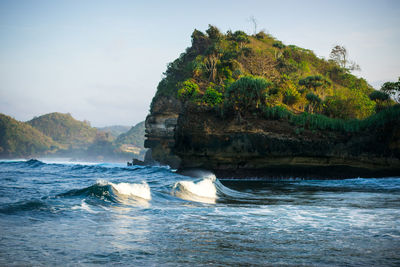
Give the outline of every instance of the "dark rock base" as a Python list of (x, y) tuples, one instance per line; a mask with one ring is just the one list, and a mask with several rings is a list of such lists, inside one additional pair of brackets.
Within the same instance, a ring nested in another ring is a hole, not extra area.
[(276, 166), (260, 169), (253, 169), (217, 170), (212, 170), (218, 179), (249, 179), (256, 178), (268, 180), (302, 179), (307, 180), (343, 179), (356, 178), (376, 178), (393, 177), (400, 178), (400, 169), (370, 169), (346, 166), (339, 165), (329, 166), (287, 166), (284, 165), (280, 166)]

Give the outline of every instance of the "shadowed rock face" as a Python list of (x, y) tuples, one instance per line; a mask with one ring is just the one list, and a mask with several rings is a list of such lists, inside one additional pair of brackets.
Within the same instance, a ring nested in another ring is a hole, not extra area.
[(175, 146), (174, 133), (175, 128), (181, 107), (180, 102), (174, 98), (168, 98), (164, 97), (157, 100), (152, 107), (151, 113), (147, 116), (145, 124), (146, 128), (146, 133), (145, 148), (151, 148), (152, 158), (162, 164), (170, 165), (173, 168), (178, 168), (180, 164), (180, 158), (173, 154), (172, 155), (171, 149)]
[(323, 178), (371, 177), (400, 176), (400, 148), (399, 144), (400, 136), (400, 126), (394, 123), (389, 123), (382, 128), (355, 134), (346, 134), (329, 131), (315, 131), (305, 130), (300, 134), (295, 131), (296, 127), (285, 121), (265, 120), (250, 116), (245, 117), (239, 124), (234, 118), (221, 120), (209, 111), (187, 108), (179, 117), (175, 135), (175, 144), (172, 152), (181, 158), (180, 169), (199, 168), (211, 170), (219, 177), (269, 177), (273, 178), (286, 177)]
[(146, 119), (146, 136), (145, 147), (151, 149), (152, 158), (160, 163), (182, 170), (196, 168), (211, 170), (219, 177), (258, 177), (281, 178), (293, 177), (312, 178), (336, 178), (400, 176), (400, 125), (394, 122), (388, 123), (382, 127), (363, 132), (350, 134), (331, 131), (314, 131), (303, 129), (300, 134), (295, 126), (286, 121), (260, 119), (253, 115), (247, 115), (239, 121), (234, 117), (220, 119), (213, 111), (197, 107), (193, 105), (183, 107), (177, 99), (164, 97), (158, 99), (154, 104), (150, 115)]

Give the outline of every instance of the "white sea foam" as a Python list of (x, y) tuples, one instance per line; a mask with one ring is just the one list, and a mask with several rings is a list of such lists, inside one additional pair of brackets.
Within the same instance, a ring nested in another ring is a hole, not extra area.
[(87, 203), (83, 200), (82, 200), (80, 205), (74, 206), (71, 208), (74, 210), (79, 209), (84, 210), (88, 212), (93, 214), (98, 212), (92, 210)]
[(118, 192), (118, 193), (129, 196), (139, 197), (146, 200), (151, 200), (151, 191), (149, 185), (145, 182), (143, 182), (139, 184), (121, 183), (115, 184), (114, 183), (110, 183)]
[(197, 182), (189, 181), (180, 181), (174, 184), (173, 189), (173, 194), (178, 197), (186, 200), (205, 203), (214, 204), (218, 198), (217, 193), (217, 189), (215, 183), (216, 179), (214, 175), (209, 175), (209, 176)]
[(99, 180), (98, 179), (97, 184), (102, 185), (111, 185), (117, 192), (119, 194), (127, 196), (140, 198), (146, 200), (151, 200), (151, 191), (149, 186), (146, 182), (138, 183), (112, 183), (105, 180)]

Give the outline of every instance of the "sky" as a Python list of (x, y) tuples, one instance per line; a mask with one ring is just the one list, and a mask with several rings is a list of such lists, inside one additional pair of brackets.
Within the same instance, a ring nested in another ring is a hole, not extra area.
[(264, 30), (286, 44), (292, 44), (312, 50), (320, 57), (328, 58), (331, 50), (335, 44), (346, 46), (350, 59), (361, 65), (361, 71), (353, 73), (365, 79), (377, 89), (384, 81), (396, 81), (400, 74), (400, 0), (326, 1), (266, 1), (222, 1), (156, 1), (48, 0), (0, 0), (0, 112), (25, 122), (37, 116), (52, 112), (71, 113), (75, 119), (91, 121), (92, 126), (133, 125), (145, 119), (152, 99), (168, 63), (177, 58), (191, 43), (190, 36), (194, 29), (205, 31), (211, 23), (222, 31), (233, 30), (243, 30), (250, 34), (255, 30), (249, 18), (253, 16), (257, 22), (257, 30)]

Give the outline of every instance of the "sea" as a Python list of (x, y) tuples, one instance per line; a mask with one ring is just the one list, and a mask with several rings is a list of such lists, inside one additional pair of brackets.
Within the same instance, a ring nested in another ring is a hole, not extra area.
[(197, 171), (195, 178), (179, 174), (173, 169), (163, 166), (125, 166), (125, 164), (73, 162), (57, 160), (0, 160), (0, 266), (400, 266), (400, 182), (399, 178), (327, 180), (302, 180), (291, 177), (277, 181), (262, 180), (252, 177), (243, 180), (231, 179), (219, 180), (211, 172)]

